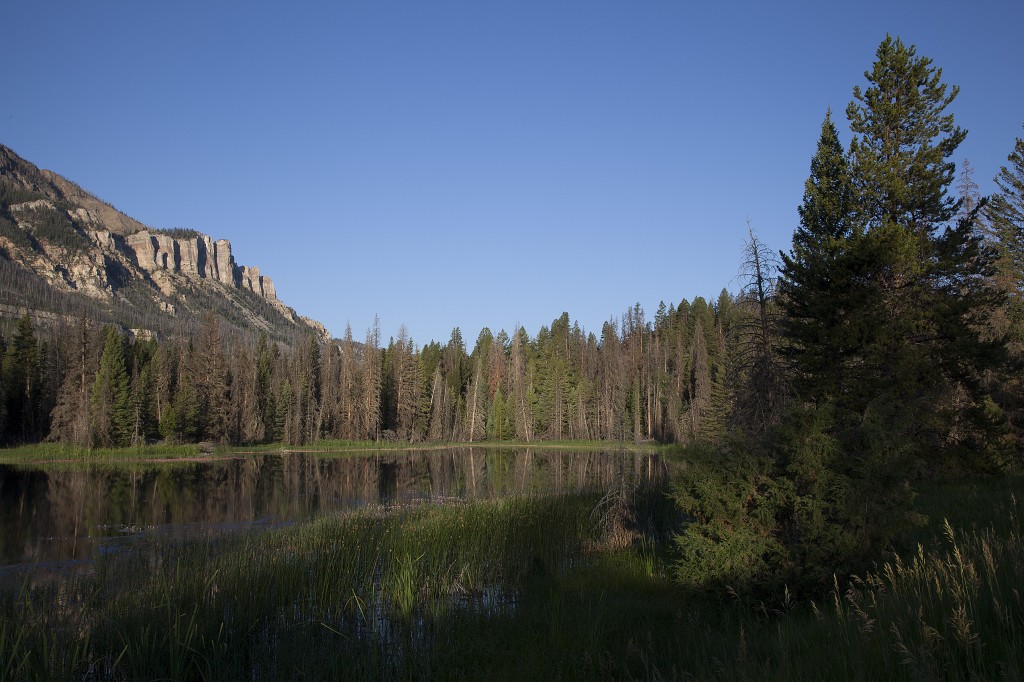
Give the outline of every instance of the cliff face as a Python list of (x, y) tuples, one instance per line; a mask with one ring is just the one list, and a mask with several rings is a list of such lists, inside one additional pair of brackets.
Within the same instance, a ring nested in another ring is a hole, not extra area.
[[(129, 217), (53, 172), (42, 171), (0, 144), (0, 261), (23, 269), (55, 289), (101, 301), (131, 305), (143, 312), (173, 317), (201, 315), (212, 304), (214, 311), (240, 328), (289, 334), (310, 332), (325, 339), (330, 338), (322, 324), (301, 317), (277, 298), (274, 283), (256, 267), (236, 264), (229, 241), (189, 230), (163, 231), (152, 229)], [(20, 302), (8, 292), (0, 292), (0, 304)]]
[[(246, 273), (253, 269), (246, 266), (237, 266), (231, 252), (231, 243), (227, 240), (214, 240), (205, 234), (194, 237), (178, 238), (145, 229), (125, 237), (125, 241), (138, 266), (151, 275), (161, 272), (177, 273), (191, 278), (210, 279), (232, 288), (245, 288), (263, 298), (276, 299), (272, 285), (266, 288), (272, 293), (264, 294), (265, 288), (258, 282), (255, 287), (246, 279)], [(257, 278), (269, 282), (269, 277)]]

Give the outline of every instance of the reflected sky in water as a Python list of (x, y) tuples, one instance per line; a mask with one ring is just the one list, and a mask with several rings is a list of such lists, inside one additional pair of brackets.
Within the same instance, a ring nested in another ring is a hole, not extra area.
[(472, 448), (450, 448), (340, 457), (308, 454), (243, 455), (237, 458), (125, 467), (99, 467), (61, 470), (0, 465), (0, 567), (92, 558), (101, 552), (116, 551), (127, 539), (156, 534), (180, 538), (213, 532), (242, 531), (256, 527), (305, 520), (324, 513), (362, 507), (404, 505), (422, 501), (479, 500), (513, 496), (603, 490), (627, 478), (656, 481), (664, 479), (664, 465), (656, 455), (615, 452), (586, 452), (530, 449), (510, 450)]

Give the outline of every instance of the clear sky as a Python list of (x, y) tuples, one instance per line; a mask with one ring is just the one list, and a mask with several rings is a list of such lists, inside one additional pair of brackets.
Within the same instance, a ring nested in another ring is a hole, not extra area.
[(788, 249), (821, 120), (829, 106), (846, 134), (845, 108), (886, 33), (900, 36), (943, 69), (944, 80), (962, 87), (952, 111), (969, 134), (957, 157), (969, 159), (986, 194), (1024, 124), (1024, 1), (823, 2), (513, 1), (163, 2), (132, 0), (8, 0), (0, 10), (3, 74), (0, 78), (0, 141), (39, 166), (59, 172), (137, 219), (156, 227), (191, 227), (232, 242), (237, 263), (258, 266), (274, 280), (282, 300), (342, 336), (347, 321), (359, 339), (379, 314), (384, 341), (404, 322), (415, 341), (446, 340), (457, 325), (471, 348), (480, 329), (524, 326), (531, 335), (565, 311), (591, 332), (638, 301), (652, 317), (659, 302), (715, 296), (734, 282), (748, 220), (772, 249)]

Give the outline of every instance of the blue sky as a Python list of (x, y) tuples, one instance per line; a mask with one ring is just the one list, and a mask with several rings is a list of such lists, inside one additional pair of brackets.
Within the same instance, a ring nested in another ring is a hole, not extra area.
[(831, 106), (844, 134), (846, 105), (887, 32), (918, 46), (962, 92), (952, 109), (969, 134), (956, 160), (969, 159), (986, 194), (1024, 124), (1024, 50), (1018, 40), (1024, 12), (1022, 2), (696, 3), (650, 1), (518, 2), (179, 2), (11, 0), (0, 10), (5, 68), (0, 91), (0, 141), (37, 165), (61, 173), (143, 222), (157, 227), (191, 227), (231, 241), (239, 264), (257, 265), (274, 279), (281, 299), (341, 336), (348, 321), (359, 339), (379, 314), (384, 340), (405, 323), (415, 341), (446, 340), (457, 325), (470, 347), (482, 327), (537, 330), (565, 311), (589, 331), (639, 301), (652, 317), (659, 302), (713, 296), (734, 284), (748, 219), (769, 247), (787, 250), (824, 111)]

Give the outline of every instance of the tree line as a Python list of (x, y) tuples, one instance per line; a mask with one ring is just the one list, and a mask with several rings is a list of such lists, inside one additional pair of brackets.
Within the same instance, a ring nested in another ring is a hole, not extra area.
[(615, 440), (672, 442), (720, 436), (730, 420), (732, 386), (741, 370), (732, 333), (753, 313), (746, 298), (723, 291), (713, 305), (700, 298), (659, 308), (651, 322), (639, 304), (602, 326), (601, 337), (585, 332), (564, 313), (531, 337), (522, 327), (510, 334), (483, 329), (470, 349), (456, 327), (446, 343), (415, 344), (404, 327), (384, 344), (376, 324), (357, 342), (348, 328), (343, 338), (326, 344), (313, 337), (291, 346), (240, 337), (225, 339), (219, 318), (208, 313), (197, 332), (161, 340), (129, 338), (120, 328), (83, 318), (39, 328), (26, 313), (8, 338), (2, 338), (4, 410), (0, 422), (5, 443), (53, 440), (87, 446), (129, 446), (161, 439), (182, 443), (205, 441), (237, 445), (281, 442), (298, 445), (323, 439), (424, 441), (541, 440)]

